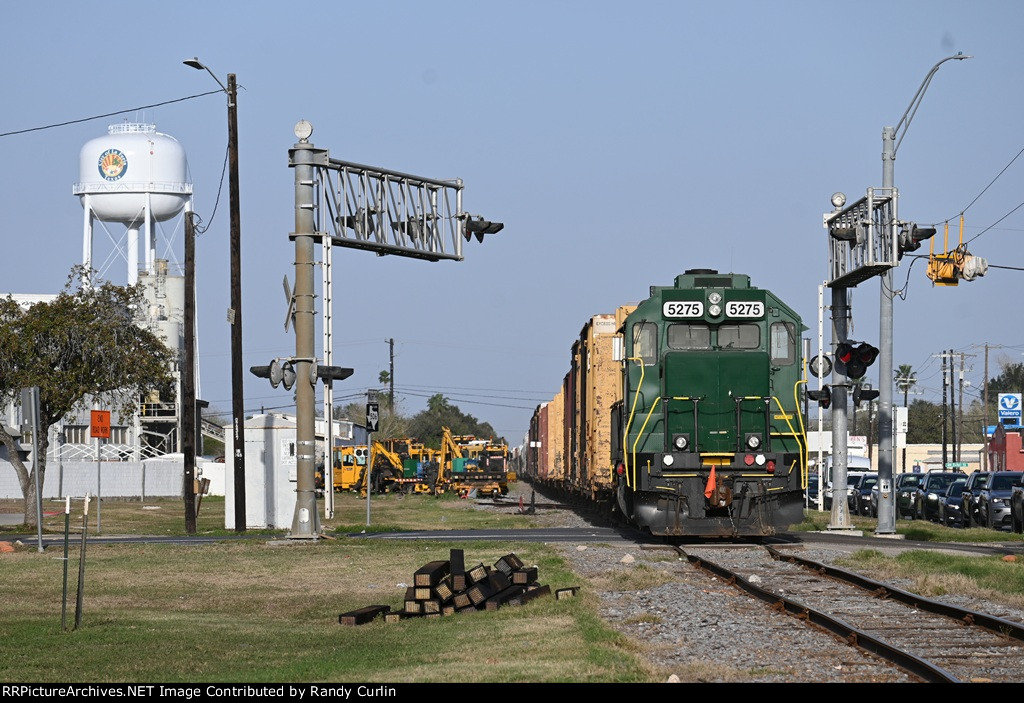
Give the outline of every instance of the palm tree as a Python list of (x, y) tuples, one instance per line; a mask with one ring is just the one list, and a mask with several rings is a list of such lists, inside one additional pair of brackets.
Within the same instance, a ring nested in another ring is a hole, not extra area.
[(916, 383), (916, 375), (913, 371), (911, 365), (901, 364), (898, 369), (894, 380), (898, 390), (904, 393), (904, 406), (908, 406), (908, 397), (910, 390)]

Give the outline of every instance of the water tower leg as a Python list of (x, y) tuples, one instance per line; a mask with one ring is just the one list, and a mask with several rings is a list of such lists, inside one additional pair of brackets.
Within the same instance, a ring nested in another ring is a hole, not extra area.
[(93, 220), (90, 202), (90, 196), (87, 194), (83, 196), (83, 254), (82, 263), (88, 277), (92, 266), (92, 224)]
[[(147, 192), (145, 198), (144, 220), (145, 230), (145, 271), (148, 273), (153, 273), (155, 264), (154, 249), (153, 226), (151, 194)], [(136, 257), (136, 269), (139, 260)]]
[(138, 282), (139, 258), (138, 253), (139, 235), (139, 231), (137, 227), (129, 227), (127, 234), (127, 251), (126, 255), (127, 263), (127, 279), (128, 285), (134, 285)]

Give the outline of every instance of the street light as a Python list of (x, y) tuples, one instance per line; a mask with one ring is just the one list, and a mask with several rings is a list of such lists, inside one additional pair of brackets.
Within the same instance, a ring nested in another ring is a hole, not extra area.
[[(897, 151), (933, 77), (941, 65), (947, 61), (973, 58), (961, 52), (945, 58), (935, 64), (926, 76), (896, 127), (883, 127), (883, 168), (882, 189), (894, 189), (894, 163)], [(878, 469), (880, 487), (891, 486), (893, 482), (893, 459), (892, 385), (887, 382), (880, 382), (878, 425), (879, 433), (879, 444)], [(880, 341), (879, 380), (893, 377), (893, 275), (890, 267), (880, 277)], [(889, 489), (887, 499), (880, 500), (876, 534), (888, 535), (895, 534), (894, 493)]]
[(231, 326), (232, 397), (234, 470), (235, 530), (242, 533), (246, 529), (245, 490), (244, 423), (244, 400), (242, 354), (242, 329), (239, 183), (238, 174), (237, 105), (237, 87), (235, 74), (228, 73), (226, 87), (210, 69), (195, 57), (182, 62), (187, 66), (208, 72), (227, 95), (228, 119), (229, 202), (230, 212), (230, 292), (231, 306), (228, 312), (228, 320)]

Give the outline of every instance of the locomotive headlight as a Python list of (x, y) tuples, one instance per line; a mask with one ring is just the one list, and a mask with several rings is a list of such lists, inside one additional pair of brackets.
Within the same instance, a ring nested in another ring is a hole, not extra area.
[(688, 446), (688, 439), (686, 435), (682, 434), (676, 435), (673, 439), (673, 446), (679, 451), (685, 451)]
[(665, 454), (662, 460), (664, 466), (668, 467), (673, 465), (674, 461), (674, 457), (670, 454)]
[(761, 439), (760, 435), (752, 433), (746, 436), (746, 445), (748, 449), (753, 451), (759, 449), (761, 446)]
[(714, 304), (719, 304), (722, 300), (722, 296), (717, 292), (713, 292), (708, 295), (708, 299), (709, 303)]
[(709, 315), (713, 317), (717, 317), (721, 315), (722, 311), (721, 306), (716, 304), (711, 304), (708, 308)]

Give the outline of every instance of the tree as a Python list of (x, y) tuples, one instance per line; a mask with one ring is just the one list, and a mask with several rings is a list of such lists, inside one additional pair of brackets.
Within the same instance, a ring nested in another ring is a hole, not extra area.
[(1001, 373), (994, 378), (990, 379), (988, 386), (988, 390), (990, 394), (1007, 393), (1020, 393), (1024, 392), (1024, 363), (1016, 363), (1005, 361), (1001, 364)]
[(898, 369), (894, 380), (897, 388), (904, 396), (904, 406), (908, 405), (908, 397), (911, 390), (917, 383), (916, 374), (912, 369), (912, 366), (907, 364), (901, 364)]
[(908, 421), (907, 444), (929, 444), (942, 443), (942, 426), (943, 420), (942, 407), (937, 404), (921, 400), (916, 400), (908, 407)]
[[(142, 285), (123, 287), (107, 282), (91, 287), (85, 285), (85, 271), (81, 266), (74, 267), (62, 292), (53, 300), (23, 308), (10, 296), (0, 300), (0, 405), (12, 402), (24, 387), (39, 387), (38, 484), (43, 486), (50, 427), (94, 399), (124, 417), (135, 414), (143, 394), (156, 390), (173, 397), (171, 366), (177, 355), (159, 337), (137, 323), (137, 311), (145, 309)], [(0, 423), (0, 438), (21, 485), (27, 526), (37, 526), (35, 479), (22, 459), (15, 438)]]
[(451, 405), (443, 394), (438, 393), (430, 397), (427, 402), (428, 408), (409, 419), (409, 430), (412, 436), (417, 438), (429, 447), (440, 447), (442, 427), (448, 427), (454, 435), (472, 435), (481, 439), (497, 439), (493, 427), (488, 423), (482, 423), (473, 416), (463, 413), (457, 406)]

